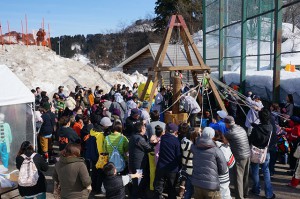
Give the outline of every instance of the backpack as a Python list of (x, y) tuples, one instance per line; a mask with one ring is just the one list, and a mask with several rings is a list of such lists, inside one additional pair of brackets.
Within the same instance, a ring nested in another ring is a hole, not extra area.
[(18, 183), (20, 186), (27, 187), (31, 187), (37, 184), (39, 176), (37, 167), (33, 161), (33, 157), (37, 154), (35, 153), (34, 153), (29, 157), (27, 157), (27, 156), (23, 154), (21, 155), (24, 159), (24, 160), (21, 166), (19, 174)]
[(107, 136), (106, 138), (108, 142), (108, 143), (113, 149), (113, 150), (110, 157), (109, 158), (109, 162), (115, 163), (114, 164), (117, 170), (117, 172), (122, 172), (125, 168), (125, 163), (124, 159), (120, 153), (119, 154), (118, 147), (122, 142), (124, 137), (122, 136), (119, 141), (117, 145), (117, 146), (113, 146), (111, 142), (110, 141), (109, 136)]

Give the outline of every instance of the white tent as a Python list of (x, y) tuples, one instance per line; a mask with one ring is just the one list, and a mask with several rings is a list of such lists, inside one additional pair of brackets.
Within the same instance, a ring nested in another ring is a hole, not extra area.
[[(8, 125), (9, 129), (5, 127), (5, 135), (9, 138), (11, 134), (10, 141), (5, 141), (5, 146), (10, 149), (9, 154), (10, 159), (9, 160), (8, 168), (10, 171), (15, 169), (15, 162), (14, 158), (18, 151), (22, 143), (26, 140), (30, 141), (33, 144), (34, 148), (36, 144), (35, 133), (34, 104), (35, 98), (31, 92), (15, 74), (5, 65), (0, 65), (0, 113), (4, 115), (4, 121), (0, 121), (0, 125)], [(0, 154), (0, 159), (3, 162), (1, 155)], [(6, 130), (8, 129), (12, 131)]]
[(0, 65), (0, 97), (1, 95), (0, 102), (0, 106), (10, 105), (24, 103), (33, 103), (35, 99), (34, 100), (34, 96), (31, 92), (23, 83), (8, 67), (4, 65)]

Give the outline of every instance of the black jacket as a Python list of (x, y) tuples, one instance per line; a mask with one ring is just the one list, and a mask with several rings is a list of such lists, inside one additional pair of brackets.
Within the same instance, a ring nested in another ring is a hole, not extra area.
[(68, 143), (80, 143), (80, 139), (76, 132), (71, 128), (69, 127), (64, 127), (64, 126), (60, 128), (58, 132), (59, 138), (59, 149), (60, 151), (64, 149)]
[(144, 137), (140, 134), (135, 134), (134, 136), (133, 134), (129, 141), (129, 170), (133, 173), (137, 172), (136, 171), (136, 169), (143, 169), (147, 168), (149, 160), (148, 159), (148, 152), (150, 152), (154, 150), (154, 147), (149, 144)]
[(159, 157), (157, 165), (157, 169), (163, 169), (168, 171), (169, 172), (178, 172), (179, 168), (181, 164), (181, 150), (180, 143), (177, 137), (169, 133), (167, 133), (161, 137), (160, 150)]
[(47, 113), (43, 113), (41, 117), (42, 117), (43, 121), (40, 131), (40, 135), (43, 136), (47, 136), (52, 134), (52, 132), (53, 134), (54, 124), (52, 124), (52, 122), (50, 114), (46, 112)]
[(250, 144), (251, 144), (257, 147), (262, 149), (266, 147), (268, 144), (270, 137), (271, 133), (273, 129), (272, 125), (270, 123), (268, 124), (252, 124), (253, 128), (251, 134), (249, 138)]
[[(48, 169), (48, 165), (42, 157), (38, 154), (36, 154), (33, 158), (33, 162), (34, 162), (38, 170), (39, 177), (38, 181), (36, 185), (32, 187), (26, 187), (18, 186), (19, 192), (22, 197), (26, 196), (30, 196), (35, 195), (39, 193), (46, 192), (46, 186), (47, 188), (46, 181), (44, 174), (41, 172), (46, 172)], [(21, 156), (17, 156), (16, 159), (16, 167), (19, 171), (20, 169), (22, 164), (24, 160), (25, 159)], [(31, 153), (26, 153), (24, 154), (29, 157), (33, 154)]]
[(106, 191), (106, 198), (109, 199), (125, 199), (126, 195), (125, 192), (125, 186), (123, 185), (122, 176), (106, 176), (103, 181), (104, 187)]

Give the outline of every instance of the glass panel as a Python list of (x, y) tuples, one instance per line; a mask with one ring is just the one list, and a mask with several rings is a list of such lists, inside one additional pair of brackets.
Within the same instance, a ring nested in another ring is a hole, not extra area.
[(207, 35), (207, 40), (206, 44), (207, 42), (206, 51), (206, 57), (207, 59), (216, 58), (218, 59), (219, 57), (219, 32), (218, 30), (213, 32), (212, 32), (208, 34)]
[(225, 12), (224, 19), (224, 24), (227, 25), (234, 23), (238, 21), (241, 21), (242, 16), (241, 13), (242, 5), (242, 1), (240, 0), (224, 0), (224, 8)]
[(258, 32), (259, 18), (253, 18), (255, 19), (248, 20), (247, 23), (246, 42), (247, 42), (246, 55), (257, 55), (258, 47)]
[(260, 61), (260, 70), (271, 70), (272, 66), (271, 68), (273, 61), (273, 55), (264, 55), (266, 56), (261, 56), (259, 57)]
[(206, 63), (212, 70), (213, 71), (214, 71), (218, 70), (219, 60), (217, 59), (213, 59), (211, 60), (207, 60)]
[(257, 15), (261, 13), (263, 13), (271, 10), (274, 9), (274, 0), (247, 0), (247, 18), (252, 16)]
[(224, 47), (225, 45), (224, 51), (224, 55), (225, 57), (240, 56), (241, 54), (241, 37), (240, 39), (241, 33), (241, 23), (239, 23), (225, 28), (224, 31)]
[(210, 3), (206, 3), (206, 31), (208, 32), (212, 30), (217, 29), (219, 26), (219, 0), (215, 0)]
[(234, 58), (224, 58), (224, 71), (235, 71), (239, 72), (240, 70), (240, 61), (241, 61), (240, 57), (236, 57)]

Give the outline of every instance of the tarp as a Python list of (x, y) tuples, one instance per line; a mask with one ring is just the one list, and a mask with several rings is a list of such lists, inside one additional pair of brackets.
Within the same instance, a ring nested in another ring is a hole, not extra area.
[(17, 104), (30, 103), (35, 101), (34, 95), (31, 92), (15, 74), (5, 65), (0, 65), (0, 106), (11, 105)]

